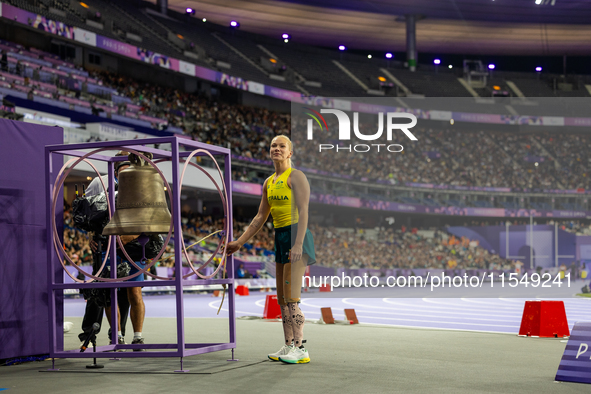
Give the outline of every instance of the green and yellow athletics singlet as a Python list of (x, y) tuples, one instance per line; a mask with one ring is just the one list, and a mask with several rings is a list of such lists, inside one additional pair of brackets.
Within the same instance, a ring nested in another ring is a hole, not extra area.
[(273, 224), (276, 229), (279, 228), (289, 226), (298, 223), (299, 217), (298, 212), (293, 200), (292, 190), (288, 185), (288, 179), (293, 168), (289, 168), (273, 182), (275, 174), (268, 178), (267, 185), (267, 198), (273, 220)]

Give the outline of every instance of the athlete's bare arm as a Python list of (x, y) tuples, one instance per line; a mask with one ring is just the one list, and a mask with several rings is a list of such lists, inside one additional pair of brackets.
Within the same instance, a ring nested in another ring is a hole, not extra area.
[(270, 213), (270, 207), (267, 200), (267, 194), (266, 189), (268, 178), (263, 185), (262, 196), (258, 212), (245, 232), (240, 236), (238, 240), (228, 243), (226, 253), (230, 255), (237, 251), (247, 242), (258, 233), (267, 220)]

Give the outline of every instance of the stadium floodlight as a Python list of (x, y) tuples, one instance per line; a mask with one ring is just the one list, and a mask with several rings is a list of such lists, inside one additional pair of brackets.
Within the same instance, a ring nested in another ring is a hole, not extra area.
[(436, 66), (437, 65), (441, 64), (441, 60), (437, 58), (433, 60), (433, 62)]
[(193, 15), (195, 14), (195, 10), (189, 7), (187, 7), (185, 11), (187, 15)]
[(372, 57), (371, 53), (370, 55), (369, 53), (367, 56), (368, 59), (371, 59)]
[(239, 28), (240, 26), (239, 22), (234, 20), (233, 19), (230, 23), (230, 27), (235, 28)]
[(338, 49), (341, 51), (345, 51), (346, 49), (347, 48), (343, 45), (339, 45)]
[(290, 39), (291, 37), (289, 34), (285, 33), (283, 33), (282, 36), (283, 39)]
[(490, 70), (494, 70), (496, 66), (494, 65), (496, 64), (492, 64), (492, 63), (488, 65), (488, 69)]
[(393, 58), (393, 54), (391, 53), (386, 53), (385, 56), (387, 59), (391, 59)]
[(535, 4), (538, 5), (542, 4), (543, 0), (535, 0)]
[(542, 71), (542, 67), (539, 66), (535, 68), (536, 73), (537, 72), (541, 72)]

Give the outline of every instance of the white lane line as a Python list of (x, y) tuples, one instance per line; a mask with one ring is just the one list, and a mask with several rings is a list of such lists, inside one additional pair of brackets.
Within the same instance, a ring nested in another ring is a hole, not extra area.
[(322, 306), (313, 305), (308, 303), (310, 301), (307, 299), (301, 299), (301, 305), (302, 305), (318, 308), (322, 308)]
[[(435, 316), (434, 314), (452, 315), (455, 316), (459, 315), (480, 316), (485, 316), (488, 318), (478, 318), (476, 317), (472, 318), (458, 317), (459, 320), (493, 321), (495, 321), (501, 318), (510, 321), (516, 321), (520, 319), (520, 314), (516, 314), (513, 316), (507, 315), (471, 312), (456, 312), (441, 310), (436, 311), (420, 312), (416, 310), (421, 308), (421, 306), (417, 306), (412, 309), (415, 313), (405, 313), (399, 309), (379, 306), (370, 306), (362, 304), (358, 304), (344, 299), (342, 300), (346, 305), (356, 306), (364, 308), (373, 308), (392, 311), (394, 312), (385, 312), (369, 310), (356, 310), (356, 312), (368, 313), (387, 314), (397, 316), (421, 316), (434, 318), (443, 317), (445, 316)], [(306, 306), (321, 308), (320, 306), (314, 305), (309, 303), (305, 303)]]
[(495, 306), (495, 307), (499, 306), (498, 298), (492, 299), (485, 299), (491, 301), (480, 301), (484, 299), (463, 298), (460, 298), (461, 301), (466, 302), (472, 304), (484, 305)]
[[(265, 305), (265, 299), (261, 299), (257, 301), (256, 300), (255, 305), (263, 308), (265, 307), (264, 303)], [(262, 303), (264, 304), (261, 304)]]
[[(218, 307), (219, 308), (219, 302), (220, 304), (221, 300), (214, 300), (208, 304), (209, 307), (214, 309), (217, 311)], [(242, 313), (248, 315), (252, 315), (263, 316), (263, 314), (249, 311), (249, 312), (237, 310), (235, 310), (235, 313)], [(229, 312), (229, 309), (225, 308), (221, 308), (221, 311), (228, 312)], [(212, 305), (216, 303), (218, 303), (217, 305)]]
[[(441, 310), (442, 308), (446, 309), (450, 311), (467, 311), (472, 310), (475, 312), (482, 311), (482, 308), (476, 309), (471, 309), (465, 305), (464, 306), (444, 303), (431, 302), (433, 305), (428, 305), (426, 303), (431, 301), (424, 301), (426, 302), (422, 305), (418, 303), (406, 305), (407, 307), (415, 309), (417, 308), (430, 309)], [(500, 309), (504, 312), (510, 313), (512, 312), (517, 313), (519, 309), (513, 308), (495, 308), (496, 311)], [(384, 303), (385, 302), (389, 304), (400, 305), (399, 303), (394, 303), (389, 300), (391, 299), (384, 299)]]
[[(523, 307), (520, 305), (513, 308), (509, 307), (504, 307), (500, 308), (495, 306), (494, 311), (501, 309), (503, 314), (491, 314), (482, 308), (472, 309), (465, 306), (449, 306), (455, 304), (441, 303), (436, 303), (432, 305), (408, 304), (397, 302), (387, 298), (381, 299), (386, 303), (399, 306), (399, 308), (390, 308), (378, 305), (368, 305), (351, 302), (352, 298), (346, 298), (338, 300), (347, 305), (369, 308), (400, 311), (403, 310), (407, 311), (409, 310), (416, 311), (418, 308), (428, 314), (473, 315), (482, 315), (491, 317), (493, 316), (505, 318), (513, 318), (517, 319), (521, 317), (523, 312)], [(580, 314), (575, 312), (567, 303), (566, 307), (568, 320), (589, 319), (589, 309), (584, 308)], [(313, 307), (321, 308), (321, 306), (311, 304), (302, 300), (303, 304)], [(305, 300), (306, 301), (315, 300), (319, 299), (314, 298)], [(329, 299), (333, 301), (337, 301), (337, 299)], [(362, 299), (353, 299), (356, 300), (364, 300)]]
[(392, 324), (368, 323), (359, 323), (365, 325), (371, 325), (381, 327), (387, 327), (406, 328), (426, 330), (456, 331), (465, 332), (482, 333), (499, 334), (512, 335), (516, 335), (514, 332), (500, 331), (477, 330), (454, 328), (445, 328), (425, 326), (400, 325)]
[[(446, 319), (442, 316), (434, 316), (429, 314), (417, 313), (398, 313), (386, 312), (370, 311), (358, 309), (356, 312), (359, 313), (385, 314), (395, 317), (400, 316), (422, 317), (433, 318), (439, 318)], [(486, 321), (497, 322), (500, 320), (497, 316), (490, 315), (490, 318), (463, 317), (457, 317), (457, 319), (449, 320), (443, 320), (443, 321), (452, 323), (458, 321)], [(505, 320), (510, 323), (519, 321), (519, 319), (509, 318)]]
[(437, 321), (430, 320), (410, 319), (406, 319), (383, 317), (358, 315), (358, 319), (372, 319), (394, 321), (404, 321), (413, 322), (428, 323), (439, 324), (452, 325), (473, 326), (496, 327), (510, 328), (519, 329), (519, 325), (515, 326), (516, 325), (500, 325), (490, 324), (468, 323), (457, 322)]
[[(451, 310), (460, 310), (465, 311), (468, 307), (464, 304), (454, 303), (450, 303), (438, 302), (433, 299), (423, 298), (425, 299), (421, 299), (426, 303), (427, 303), (440, 306), (440, 307), (444, 307)], [(511, 312), (516, 310), (516, 308), (512, 307), (495, 307), (495, 310), (499, 310)], [(476, 309), (474, 310), (478, 310), (480, 309)], [(472, 307), (475, 308), (477, 307)]]
[[(458, 316), (456, 315), (468, 315), (472, 316), (476, 315), (501, 318), (516, 319), (520, 317), (522, 313), (515, 313), (515, 315), (503, 314), (491, 314), (485, 311), (480, 310), (479, 309), (480, 313), (476, 312), (462, 312), (440, 310), (436, 310), (432, 311), (425, 311), (420, 314), (427, 315), (438, 314)], [(396, 314), (404, 315), (400, 309), (395, 308), (391, 308), (379, 306), (370, 306), (362, 304), (353, 303), (353, 302), (348, 301), (345, 303), (352, 306), (356, 306), (364, 308), (372, 308), (388, 310), (395, 311)], [(423, 306), (418, 305), (412, 308), (413, 311), (417, 311), (419, 309), (423, 310)], [(365, 312), (378, 313), (390, 313), (388, 312), (381, 312), (367, 311)]]
[(527, 300), (528, 299), (510, 298), (499, 297), (498, 300), (505, 302), (512, 303), (516, 303), (521, 304)]
[[(481, 311), (484, 309), (474, 306), (458, 305), (442, 303), (436, 303), (437, 306), (435, 306), (424, 303), (421, 305), (420, 303), (412, 304), (401, 304), (396, 302), (392, 302), (391, 299), (385, 298), (382, 301), (388, 304), (399, 305), (405, 308), (411, 308), (413, 309), (418, 307), (426, 309), (442, 310), (440, 309), (461, 310), (465, 311), (468, 310)], [(501, 308), (508, 312), (517, 312), (522, 310), (517, 308)], [(366, 306), (369, 307), (383, 308), (384, 307), (378, 306)], [(498, 310), (494, 304), (489, 306), (495, 306), (495, 310)], [(391, 309), (396, 309), (394, 308), (388, 308)]]
[[(492, 327), (499, 327), (519, 329), (519, 326), (511, 325), (480, 324), (476, 323), (466, 323), (451, 321), (453, 322), (443, 321), (424, 320), (416, 319), (404, 319), (392, 317), (381, 317), (365, 315), (358, 315), (358, 319), (374, 319), (378, 320), (399, 321), (403, 321), (425, 323), (441, 324), (454, 325), (479, 326)], [(321, 312), (317, 311), (305, 311), (305, 313), (321, 314)], [(333, 313), (333, 316), (344, 316), (344, 314), (337, 313)], [(439, 327), (432, 327), (436, 329)], [(371, 313), (375, 313), (373, 310)]]

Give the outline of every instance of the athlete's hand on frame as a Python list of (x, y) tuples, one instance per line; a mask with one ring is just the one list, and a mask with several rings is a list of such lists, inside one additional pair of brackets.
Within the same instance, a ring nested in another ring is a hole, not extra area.
[(238, 251), (242, 246), (238, 241), (232, 241), (234, 242), (229, 242), (225, 251), (227, 256), (229, 256)]

